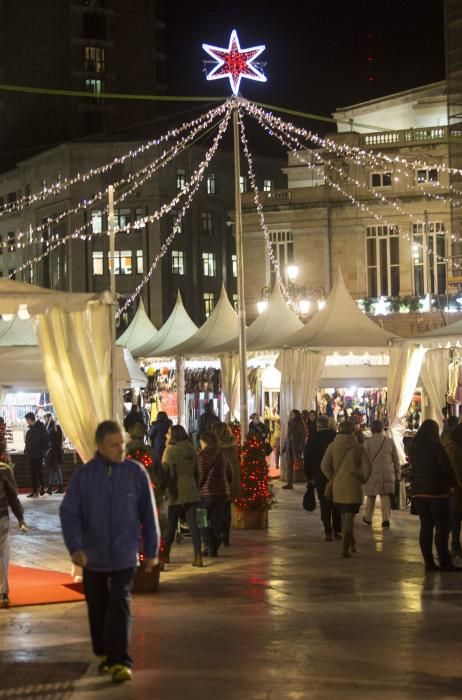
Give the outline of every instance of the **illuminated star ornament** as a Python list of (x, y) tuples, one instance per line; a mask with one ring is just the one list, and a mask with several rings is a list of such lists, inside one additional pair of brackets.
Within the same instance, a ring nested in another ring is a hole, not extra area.
[(266, 82), (267, 78), (254, 64), (255, 59), (265, 50), (265, 45), (257, 46), (245, 49), (241, 49), (236, 30), (233, 30), (230, 37), (228, 48), (223, 48), (217, 47), (207, 44), (202, 45), (203, 49), (215, 60), (217, 61), (217, 65), (207, 74), (207, 80), (214, 80), (228, 77), (230, 82), (231, 88), (234, 95), (238, 95), (241, 79), (246, 78), (261, 82)]

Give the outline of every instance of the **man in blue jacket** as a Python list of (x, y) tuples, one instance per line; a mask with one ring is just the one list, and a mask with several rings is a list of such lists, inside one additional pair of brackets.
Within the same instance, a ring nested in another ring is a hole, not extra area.
[(104, 421), (98, 427), (95, 435), (97, 451), (94, 458), (80, 468), (71, 481), (60, 508), (61, 523), (65, 542), (74, 563), (83, 568), (83, 580), (88, 612), (93, 652), (102, 659), (98, 669), (111, 673), (113, 682), (130, 681), (132, 660), (128, 652), (130, 621), (130, 597), (134, 575), (139, 561), (140, 540), (142, 535), (144, 556), (143, 567), (148, 573), (157, 562), (159, 542), (159, 529), (154, 498), (147, 472), (141, 465), (125, 458), (124, 438), (120, 425), (112, 421)]

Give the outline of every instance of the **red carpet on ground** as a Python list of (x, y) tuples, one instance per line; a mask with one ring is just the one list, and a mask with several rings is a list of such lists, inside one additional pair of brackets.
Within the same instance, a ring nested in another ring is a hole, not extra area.
[(76, 583), (70, 575), (48, 570), (10, 565), (9, 570), (10, 606), (20, 606), (39, 605), (70, 602), (79, 602), (84, 600), (82, 584)]

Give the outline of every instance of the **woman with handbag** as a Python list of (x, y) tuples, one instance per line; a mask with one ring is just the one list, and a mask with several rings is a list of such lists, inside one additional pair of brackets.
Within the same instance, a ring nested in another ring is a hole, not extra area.
[(217, 436), (212, 432), (204, 432), (200, 437), (201, 450), (198, 457), (199, 463), (199, 487), (203, 506), (207, 511), (209, 526), (202, 531), (207, 554), (216, 557), (222, 541), (222, 534), (226, 511), (226, 505), (230, 498), (230, 484), (232, 480), (232, 472), (229, 462), (219, 447)]
[[(453, 565), (448, 547), (448, 542), (450, 527), (450, 506), (451, 488), (456, 482), (454, 471), (448, 456), (440, 441), (438, 424), (430, 418), (423, 422), (412, 441), (408, 456), (412, 471), (411, 491), (412, 501), (411, 513), (419, 515), (420, 521), (420, 530), (419, 541), (426, 571), (462, 571)], [(433, 556), (433, 536), (439, 560), (439, 567), (435, 562)]]
[(382, 516), (382, 528), (390, 527), (390, 495), (395, 494), (395, 484), (400, 478), (400, 464), (397, 450), (393, 440), (383, 434), (384, 428), (383, 422), (379, 420), (374, 420), (371, 425), (372, 436), (363, 444), (372, 465), (372, 473), (364, 487), (364, 493), (367, 498), (365, 515), (362, 520), (366, 525), (371, 525), (375, 506), (376, 496), (380, 496)]
[(194, 550), (194, 560), (192, 565), (196, 567), (202, 567), (201, 546), (200, 532), (196, 520), (196, 511), (199, 506), (200, 497), (198, 485), (199, 476), (197, 454), (183, 426), (175, 425), (170, 428), (170, 438), (162, 457), (162, 465), (165, 473), (168, 492), (169, 496), (168, 521), (165, 548), (162, 559), (167, 564), (170, 560), (170, 550), (174, 540), (181, 511), (183, 511), (191, 534)]
[(345, 421), (339, 425), (339, 431), (333, 442), (328, 446), (321, 464), (321, 470), (329, 480), (325, 492), (326, 497), (331, 499), (340, 511), (342, 519), (342, 557), (350, 557), (352, 552), (356, 551), (354, 532), (354, 516), (358, 513), (363, 500), (362, 486), (369, 479), (372, 468), (368, 455), (364, 447), (358, 443), (354, 435), (354, 425), (352, 421)]

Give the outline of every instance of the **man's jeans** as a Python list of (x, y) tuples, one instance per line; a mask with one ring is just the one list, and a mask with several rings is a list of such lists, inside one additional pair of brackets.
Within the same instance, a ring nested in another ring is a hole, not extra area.
[(128, 653), (131, 620), (130, 605), (131, 593), (135, 571), (135, 567), (113, 572), (97, 572), (84, 569), (83, 576), (83, 582), (87, 605), (93, 651), (98, 656), (106, 656), (109, 665), (120, 664), (131, 667), (132, 660)]

